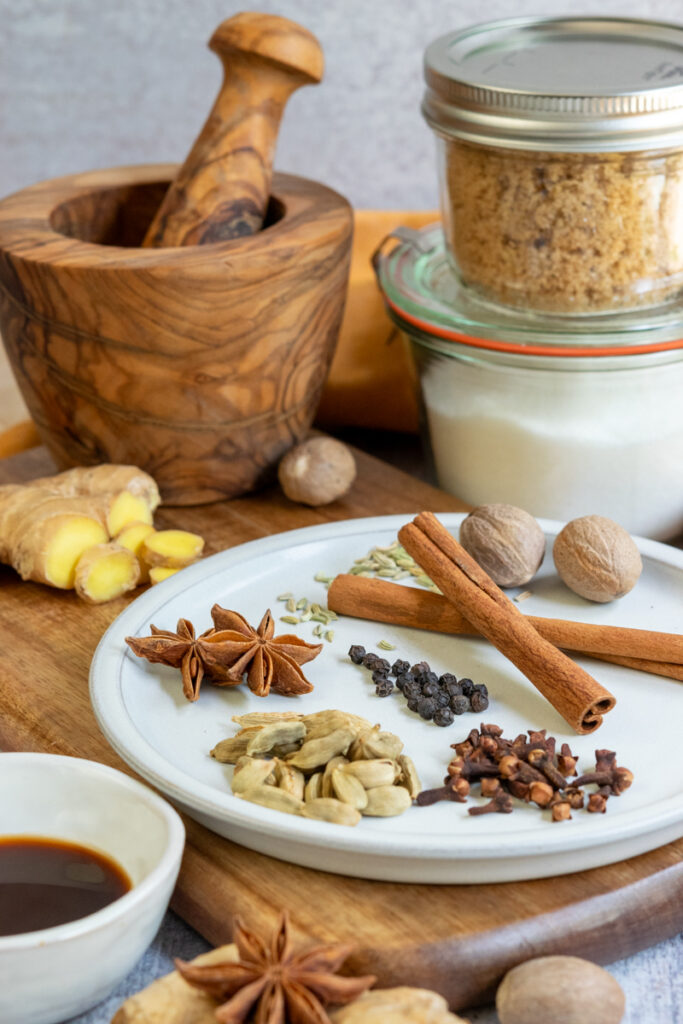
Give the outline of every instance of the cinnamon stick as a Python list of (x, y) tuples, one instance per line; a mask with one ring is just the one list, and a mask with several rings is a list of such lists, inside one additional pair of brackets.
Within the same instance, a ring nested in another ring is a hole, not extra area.
[(590, 651), (581, 652), (586, 656), (636, 670), (647, 672), (677, 680), (683, 681), (683, 665), (675, 663), (614, 655), (607, 655)]
[(448, 600), (453, 603), (469, 622), (523, 672), (559, 713), (579, 733), (591, 733), (601, 725), (603, 715), (614, 707), (616, 700), (602, 685), (536, 631), (528, 620), (431, 512), (423, 512), (399, 531), (399, 539), (406, 550), (434, 581)]
[[(638, 629), (531, 616), (524, 616), (538, 633), (555, 646), (617, 664), (683, 681), (683, 635)], [(386, 580), (349, 575), (338, 575), (328, 590), (328, 607), (335, 612), (370, 620), (449, 634), (478, 635), (477, 629), (442, 595), (399, 585)]]

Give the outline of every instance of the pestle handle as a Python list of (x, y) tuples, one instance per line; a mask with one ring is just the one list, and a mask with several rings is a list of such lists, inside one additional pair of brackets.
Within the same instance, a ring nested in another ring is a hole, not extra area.
[(161, 247), (203, 244), (231, 239), (260, 230), (269, 200), (273, 160), (280, 119), (289, 96), (300, 86), (320, 82), (323, 71), (323, 54), (317, 39), (303, 27), (283, 17), (245, 11), (219, 24), (208, 45), (223, 62), (224, 79), (210, 115), (148, 229), (143, 246)]

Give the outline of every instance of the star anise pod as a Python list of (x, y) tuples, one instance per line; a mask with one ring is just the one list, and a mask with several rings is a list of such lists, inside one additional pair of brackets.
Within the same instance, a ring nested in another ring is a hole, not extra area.
[(204, 675), (209, 676), (220, 685), (237, 685), (241, 681), (232, 676), (225, 664), (225, 658), (221, 649), (221, 637), (213, 627), (196, 637), (193, 625), (188, 619), (180, 618), (175, 632), (159, 629), (153, 625), (150, 626), (151, 637), (127, 637), (126, 642), (135, 654), (153, 663), (160, 663), (181, 669), (183, 692), (188, 701), (197, 700)]
[(216, 630), (213, 640), (220, 636), (220, 657), (232, 657), (229, 679), (240, 681), (246, 671), (249, 688), (258, 696), (266, 696), (271, 690), (286, 695), (292, 695), (309, 692), (314, 688), (306, 679), (300, 666), (314, 659), (322, 649), (322, 645), (309, 644), (296, 635), (288, 634), (274, 637), (274, 620), (269, 609), (256, 630), (239, 614), (215, 604), (211, 612)]
[(267, 942), (246, 928), (238, 917), (234, 923), (234, 938), (239, 954), (239, 961), (200, 966), (175, 959), (176, 969), (188, 983), (208, 993), (217, 1000), (227, 1000), (217, 1008), (215, 1015), (220, 1024), (244, 1024), (248, 1020), (258, 1024), (332, 1024), (324, 1008), (328, 1004), (346, 1004), (356, 999), (376, 982), (375, 976), (355, 977), (341, 977), (336, 974), (354, 947), (346, 945), (317, 946), (304, 952), (293, 952), (290, 938), (288, 915), (283, 913), (278, 927)]

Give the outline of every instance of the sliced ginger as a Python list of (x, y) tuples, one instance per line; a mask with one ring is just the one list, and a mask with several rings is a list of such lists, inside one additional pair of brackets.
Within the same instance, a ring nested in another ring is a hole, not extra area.
[(180, 568), (167, 567), (163, 566), (153, 566), (148, 572), (150, 584), (154, 585), (164, 581), (166, 579), (180, 571)]
[(137, 558), (133, 552), (115, 542), (97, 544), (85, 550), (78, 561), (75, 571), (75, 588), (78, 596), (90, 603), (103, 603), (118, 597), (133, 589), (137, 585), (140, 575), (140, 568)]
[(104, 527), (94, 519), (73, 515), (63, 515), (46, 520), (35, 541), (33, 560), (29, 576), (22, 574), (23, 578), (30, 578), (40, 582), (45, 582), (62, 589), (70, 589), (74, 587), (76, 567), (84, 552), (93, 546), (106, 542), (108, 538)]
[(110, 537), (115, 537), (130, 524), (141, 522), (151, 525), (153, 516), (152, 510), (146, 498), (132, 493), (127, 490), (123, 490), (113, 497), (109, 503), (106, 513), (106, 523), (108, 531)]
[(117, 543), (133, 552), (138, 560), (140, 568), (140, 583), (149, 582), (149, 567), (144, 556), (144, 542), (147, 537), (156, 531), (153, 526), (145, 522), (131, 522), (115, 538)]
[(0, 486), (0, 561), (10, 564), (24, 578), (62, 589), (75, 588), (80, 597), (94, 603), (110, 600), (130, 590), (140, 582), (159, 582), (200, 558), (205, 543), (199, 535), (180, 530), (155, 531), (152, 518), (160, 499), (157, 485), (151, 476), (136, 467), (104, 464), (91, 467), (79, 467), (23, 485)]
[(172, 568), (182, 568), (197, 560), (201, 556), (204, 545), (202, 536), (186, 531), (170, 529), (156, 532), (145, 539), (143, 545), (143, 557), (150, 566), (160, 566)]
[(130, 523), (121, 531), (115, 537), (117, 543), (133, 552), (138, 558), (142, 558), (144, 541), (150, 534), (156, 532), (154, 527), (150, 524), (144, 521), (135, 521)]

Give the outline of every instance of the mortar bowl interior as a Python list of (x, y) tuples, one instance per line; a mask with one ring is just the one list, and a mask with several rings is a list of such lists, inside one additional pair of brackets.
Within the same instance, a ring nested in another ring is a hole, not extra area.
[[(169, 187), (170, 180), (157, 181), (102, 187), (92, 192), (71, 196), (54, 207), (49, 215), (49, 224), (52, 230), (64, 236), (97, 245), (140, 249), (147, 230)], [(285, 213), (285, 206), (281, 199), (271, 195), (260, 235), (282, 219)]]

